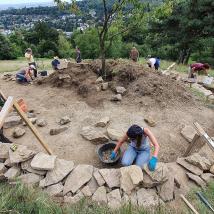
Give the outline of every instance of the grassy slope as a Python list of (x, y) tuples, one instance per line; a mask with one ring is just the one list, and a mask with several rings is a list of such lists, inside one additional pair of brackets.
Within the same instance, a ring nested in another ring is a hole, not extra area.
[[(168, 208), (156, 208), (154, 212), (146, 211), (141, 208), (137, 209), (129, 205), (120, 209), (121, 210), (113, 211), (106, 207), (102, 206), (97, 206), (96, 204), (85, 201), (81, 201), (77, 204), (72, 206), (63, 206), (51, 200), (45, 193), (38, 190), (28, 189), (21, 185), (11, 186), (4, 183), (0, 183), (0, 213), (12, 213), (16, 214), (20, 213), (24, 213), (55, 214), (147, 214), (151, 213), (158, 214), (163, 214), (190, 213), (186, 206), (183, 203), (180, 205), (181, 209), (176, 211)], [(192, 191), (188, 197), (188, 200), (192, 203), (199, 213), (211, 213), (200, 201), (197, 197), (195, 193), (198, 189)], [(204, 191), (203, 189), (203, 193), (207, 198), (208, 200), (213, 206), (214, 202), (214, 183), (211, 183)]]

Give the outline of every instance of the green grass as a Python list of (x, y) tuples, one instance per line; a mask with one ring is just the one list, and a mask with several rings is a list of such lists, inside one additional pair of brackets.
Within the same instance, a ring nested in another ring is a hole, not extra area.
[[(28, 66), (28, 64), (25, 58), (20, 58), (16, 60), (0, 60), (0, 73), (6, 72), (10, 72), (17, 71), (22, 68)], [(38, 58), (40, 59), (36, 59), (36, 61), (39, 67), (37, 68), (40, 70), (47, 70), (51, 69), (51, 59), (50, 59)]]

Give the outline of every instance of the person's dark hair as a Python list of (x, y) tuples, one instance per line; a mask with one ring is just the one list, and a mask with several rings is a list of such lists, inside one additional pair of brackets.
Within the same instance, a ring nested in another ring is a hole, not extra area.
[(140, 148), (142, 140), (142, 135), (137, 135), (136, 140), (137, 141), (136, 146), (138, 148)]
[(142, 128), (140, 126), (136, 125), (132, 125), (128, 130), (127, 132), (127, 136), (132, 139), (135, 139), (137, 142), (136, 146), (138, 147), (136, 148), (139, 148), (141, 144), (143, 133), (144, 133)]
[(204, 63), (204, 66), (202, 66), (206, 69), (209, 69), (210, 67), (211, 66), (207, 63)]

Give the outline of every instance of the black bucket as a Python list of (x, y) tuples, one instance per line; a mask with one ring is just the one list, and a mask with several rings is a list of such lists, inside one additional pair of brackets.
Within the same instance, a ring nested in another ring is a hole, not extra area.
[(47, 76), (48, 74), (48, 72), (46, 71), (41, 71), (38, 73), (42, 76)]
[(115, 158), (116, 159), (110, 160), (104, 160), (103, 157), (103, 152), (107, 151), (108, 150), (114, 150), (115, 146), (116, 148), (116, 143), (115, 143), (111, 141), (110, 142), (103, 145), (99, 147), (98, 151), (97, 151), (100, 161), (104, 164), (113, 165), (115, 164), (120, 160), (121, 156), (121, 151), (120, 149), (118, 150), (117, 155)]

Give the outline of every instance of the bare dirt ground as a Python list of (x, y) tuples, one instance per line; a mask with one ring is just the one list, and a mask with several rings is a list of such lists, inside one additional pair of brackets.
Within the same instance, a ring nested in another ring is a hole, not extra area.
[[(101, 166), (96, 151), (96, 146), (82, 138), (80, 134), (82, 127), (95, 124), (101, 118), (105, 116), (109, 116), (111, 120), (109, 126), (113, 128), (125, 131), (132, 124), (138, 124), (147, 128), (144, 118), (150, 116), (157, 122), (156, 126), (151, 128), (157, 138), (161, 148), (160, 151), (159, 160), (165, 162), (170, 162), (175, 160), (184, 153), (189, 143), (180, 135), (180, 130), (184, 124), (191, 125), (196, 121), (200, 123), (210, 135), (214, 135), (214, 111), (206, 107), (191, 94), (189, 90), (184, 87), (179, 83), (165, 76), (146, 70), (141, 71), (142, 67), (138, 68), (127, 73), (131, 68), (124, 70), (125, 65), (118, 66), (113, 66), (113, 70), (117, 69), (118, 75), (113, 78), (109, 75), (110, 87), (107, 91), (98, 92), (94, 89), (97, 76), (90, 69), (83, 67), (84, 73), (82, 73), (71, 65), (70, 69), (65, 70), (60, 73), (50, 75), (49, 79), (43, 80), (36, 84), (24, 86), (12, 81), (7, 82), (0, 78), (0, 88), (7, 96), (10, 95), (19, 98), (24, 98), (27, 104), (29, 109), (33, 109), (39, 113), (36, 117), (46, 119), (48, 123), (47, 127), (37, 128), (57, 156), (69, 160), (73, 160), (77, 163), (83, 163), (92, 164), (98, 167)], [(27, 127), (25, 127), (26, 135), (16, 140), (12, 139), (12, 129), (5, 130), (5, 135), (15, 142), (21, 144), (26, 145), (35, 150), (43, 150)], [(60, 118), (66, 115), (70, 116), (72, 120), (67, 131), (55, 136), (50, 136), (49, 130), (59, 126), (57, 123)], [(127, 94), (123, 97), (122, 102), (117, 103), (110, 101), (115, 86), (125, 86), (128, 90)], [(63, 74), (70, 74), (70, 78), (62, 78), (57, 83), (57, 78)], [(85, 85), (87, 93), (82, 96), (80, 88)], [(99, 72), (97, 65), (93, 65), (93, 69)]]

